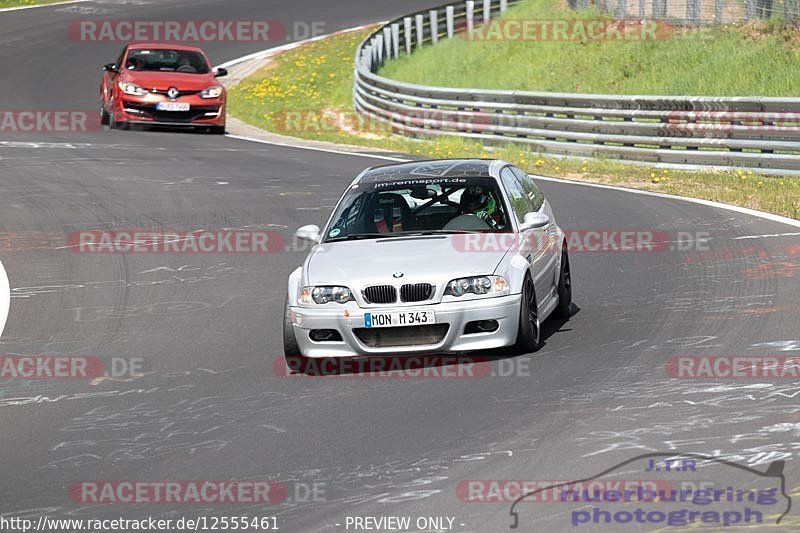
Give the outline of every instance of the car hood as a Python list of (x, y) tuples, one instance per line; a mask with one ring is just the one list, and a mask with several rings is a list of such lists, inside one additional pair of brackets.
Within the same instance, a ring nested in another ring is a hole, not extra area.
[(147, 89), (167, 90), (171, 87), (175, 87), (181, 90), (194, 90), (198, 91), (213, 85), (219, 85), (212, 74), (195, 74), (168, 72), (136, 72), (126, 71), (125, 80), (136, 84)]
[[(318, 245), (305, 263), (308, 284), (348, 284), (354, 287), (361, 287), (374, 284), (384, 284), (426, 282), (437, 284), (442, 284), (455, 278), (473, 275), (493, 274), (507, 251), (465, 251), (458, 241), (459, 235), (404, 237), (337, 242)], [(401, 272), (403, 277), (393, 277)]]

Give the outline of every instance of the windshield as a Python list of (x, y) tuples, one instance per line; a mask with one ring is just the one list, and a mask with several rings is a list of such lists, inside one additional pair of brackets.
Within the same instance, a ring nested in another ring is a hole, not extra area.
[(333, 217), (324, 242), (361, 238), (387, 237), (423, 233), (506, 232), (511, 231), (506, 209), (496, 179), (485, 177), (448, 178), (435, 178), (421, 179), (414, 177), (390, 181), (362, 182), (353, 185), (345, 194)]
[(192, 51), (165, 49), (132, 49), (129, 53), (126, 62), (125, 68), (134, 71), (148, 71), (177, 72), (195, 74), (207, 74), (210, 70), (206, 60), (200, 52)]

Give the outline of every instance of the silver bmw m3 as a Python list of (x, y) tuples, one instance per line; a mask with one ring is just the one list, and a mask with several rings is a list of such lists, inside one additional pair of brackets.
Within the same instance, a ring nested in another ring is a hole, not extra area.
[(323, 230), (313, 224), (298, 229), (295, 237), (315, 243), (305, 260), (289, 277), (283, 336), (286, 359), (456, 353), (512, 346), (529, 353), (540, 348), (540, 323), (554, 312), (568, 316), (571, 304), (571, 276), (564, 232), (557, 225), (550, 206), (530, 175), (502, 160), (436, 160), (378, 166), (365, 170), (348, 185)]

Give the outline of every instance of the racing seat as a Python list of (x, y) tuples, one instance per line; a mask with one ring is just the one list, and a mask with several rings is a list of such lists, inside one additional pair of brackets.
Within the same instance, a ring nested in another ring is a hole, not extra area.
[(366, 222), (367, 228), (367, 232), (373, 232), (382, 233), (408, 231), (412, 228), (412, 217), (411, 210), (406, 200), (402, 195), (396, 193), (378, 194), (375, 203), (375, 207), (373, 211), (373, 216), (369, 216)]

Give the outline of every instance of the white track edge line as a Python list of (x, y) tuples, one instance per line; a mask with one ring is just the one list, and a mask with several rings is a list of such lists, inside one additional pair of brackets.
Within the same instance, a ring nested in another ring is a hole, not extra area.
[(795, 227), (800, 227), (800, 220), (793, 219), (775, 214), (757, 210), (714, 201), (643, 190), (629, 188), (604, 184), (585, 182), (549, 177), (541, 176), (533, 174), (534, 178), (539, 180), (600, 188), (613, 190), (672, 200), (679, 200), (706, 206), (713, 207), (761, 218)]
[(0, 261), (0, 334), (1, 336), (9, 313), (10, 305), (10, 286), (6, 271), (3, 266), (2, 261)]
[(293, 148), (330, 153), (354, 156), (359, 157), (377, 159), (398, 162), (409, 162), (414, 160), (367, 153), (363, 152), (340, 150), (335, 149), (291, 144), (243, 136), (232, 134), (226, 134), (225, 136), (230, 138), (269, 145)]

